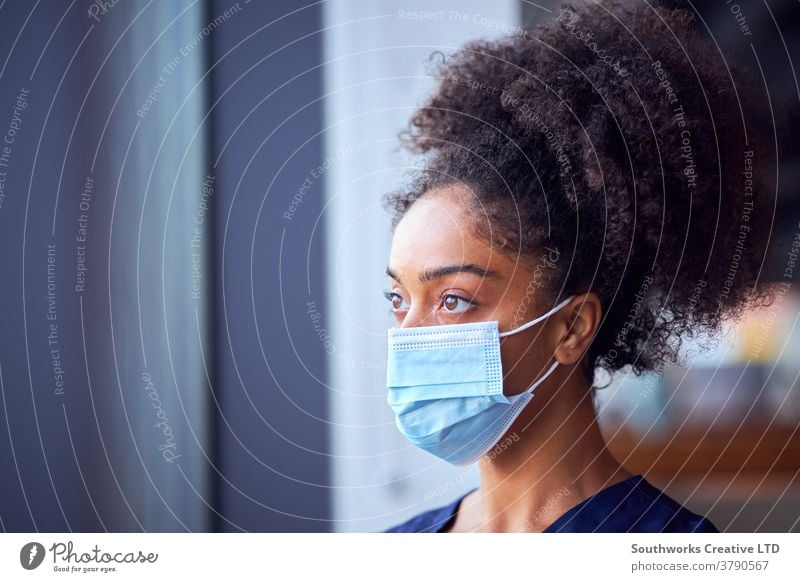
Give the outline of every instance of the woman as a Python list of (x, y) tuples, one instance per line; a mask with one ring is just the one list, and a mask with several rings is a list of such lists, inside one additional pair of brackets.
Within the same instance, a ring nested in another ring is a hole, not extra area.
[(568, 5), (537, 31), (497, 41), (472, 42), (440, 65), (438, 90), (413, 116), (405, 138), (410, 150), (424, 155), (424, 167), (408, 189), (387, 196), (395, 215), (386, 294), (398, 324), (389, 331), (388, 396), (400, 431), (418, 447), (458, 466), (478, 462), (480, 487), (448, 505), (422, 514), (388, 531), (462, 532), (625, 531), (717, 532), (711, 521), (686, 509), (637, 474), (632, 474), (609, 452), (599, 429), (593, 398), (596, 371), (612, 373), (626, 367), (638, 375), (676, 361), (683, 334), (718, 332), (721, 322), (769, 299), (756, 284), (768, 238), (771, 205), (766, 123), (755, 118), (766, 102), (754, 82), (697, 35), (690, 13), (636, 3), (611, 1)]

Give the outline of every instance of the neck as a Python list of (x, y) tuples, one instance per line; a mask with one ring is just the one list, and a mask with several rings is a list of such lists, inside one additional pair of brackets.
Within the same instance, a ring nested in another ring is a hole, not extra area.
[[(479, 462), (481, 485), (473, 510), (479, 521), (478, 529), (488, 531), (541, 531), (571, 507), (602, 489), (631, 476), (614, 458), (608, 450), (598, 424), (590, 387), (581, 377), (552, 383), (559, 386), (556, 394), (539, 393), (494, 449)], [(533, 406), (538, 398), (540, 406)]]

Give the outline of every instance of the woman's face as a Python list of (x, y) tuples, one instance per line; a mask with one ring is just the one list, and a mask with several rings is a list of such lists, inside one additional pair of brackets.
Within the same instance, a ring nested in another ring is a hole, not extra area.
[[(454, 185), (428, 192), (410, 207), (395, 229), (387, 272), (390, 287), (386, 294), (400, 328), (497, 320), (501, 332), (516, 328), (549, 310), (553, 306), (541, 290), (549, 270), (556, 268), (552, 252), (543, 251), (543, 257), (550, 258), (532, 264), (530, 259), (523, 259), (498, 248), (476, 232), (471, 191), (463, 186)], [(554, 320), (566, 318), (566, 307), (544, 321), (518, 333), (501, 339), (501, 355), (504, 374), (504, 394), (510, 395), (522, 392), (553, 363), (553, 356), (565, 327), (554, 324)]]

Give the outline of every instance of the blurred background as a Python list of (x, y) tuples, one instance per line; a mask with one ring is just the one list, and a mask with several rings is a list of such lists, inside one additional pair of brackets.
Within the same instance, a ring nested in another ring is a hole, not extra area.
[[(452, 500), (478, 484), (476, 468), (456, 469), (410, 446), (397, 431), (384, 397), (386, 330), (392, 323), (383, 292), (390, 240), (389, 219), (379, 199), (403, 181), (415, 162), (397, 149), (397, 134), (434, 84), (425, 67), (433, 51), (449, 52), (471, 38), (501, 36), (555, 18), (557, 2), (515, 0), (303, 1), (197, 0), (4, 0), (0, 5), (0, 244), (0, 530), (10, 531), (377, 531)], [(778, 127), (780, 189), (774, 215), (774, 255), (765, 258), (764, 285), (776, 285), (778, 301), (729, 328), (712, 352), (687, 343), (686, 366), (638, 377), (622, 372), (597, 397), (602, 426), (619, 460), (727, 531), (800, 531), (800, 298), (793, 282), (800, 239), (800, 167), (796, 137)], [(796, 105), (800, 94), (795, 64), (800, 53), (800, 7), (796, 2), (663, 2), (696, 12), (698, 28), (725, 53), (758, 71), (772, 96)]]

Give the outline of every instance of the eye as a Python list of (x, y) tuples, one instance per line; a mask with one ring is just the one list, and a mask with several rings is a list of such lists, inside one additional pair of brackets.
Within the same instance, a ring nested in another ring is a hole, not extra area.
[(443, 296), (442, 307), (449, 313), (457, 314), (462, 313), (469, 309), (475, 305), (472, 301), (454, 294), (447, 294)]
[(386, 290), (384, 293), (385, 298), (390, 302), (392, 312), (397, 311), (409, 307), (406, 305), (404, 305), (404, 301), (401, 295), (397, 293)]

